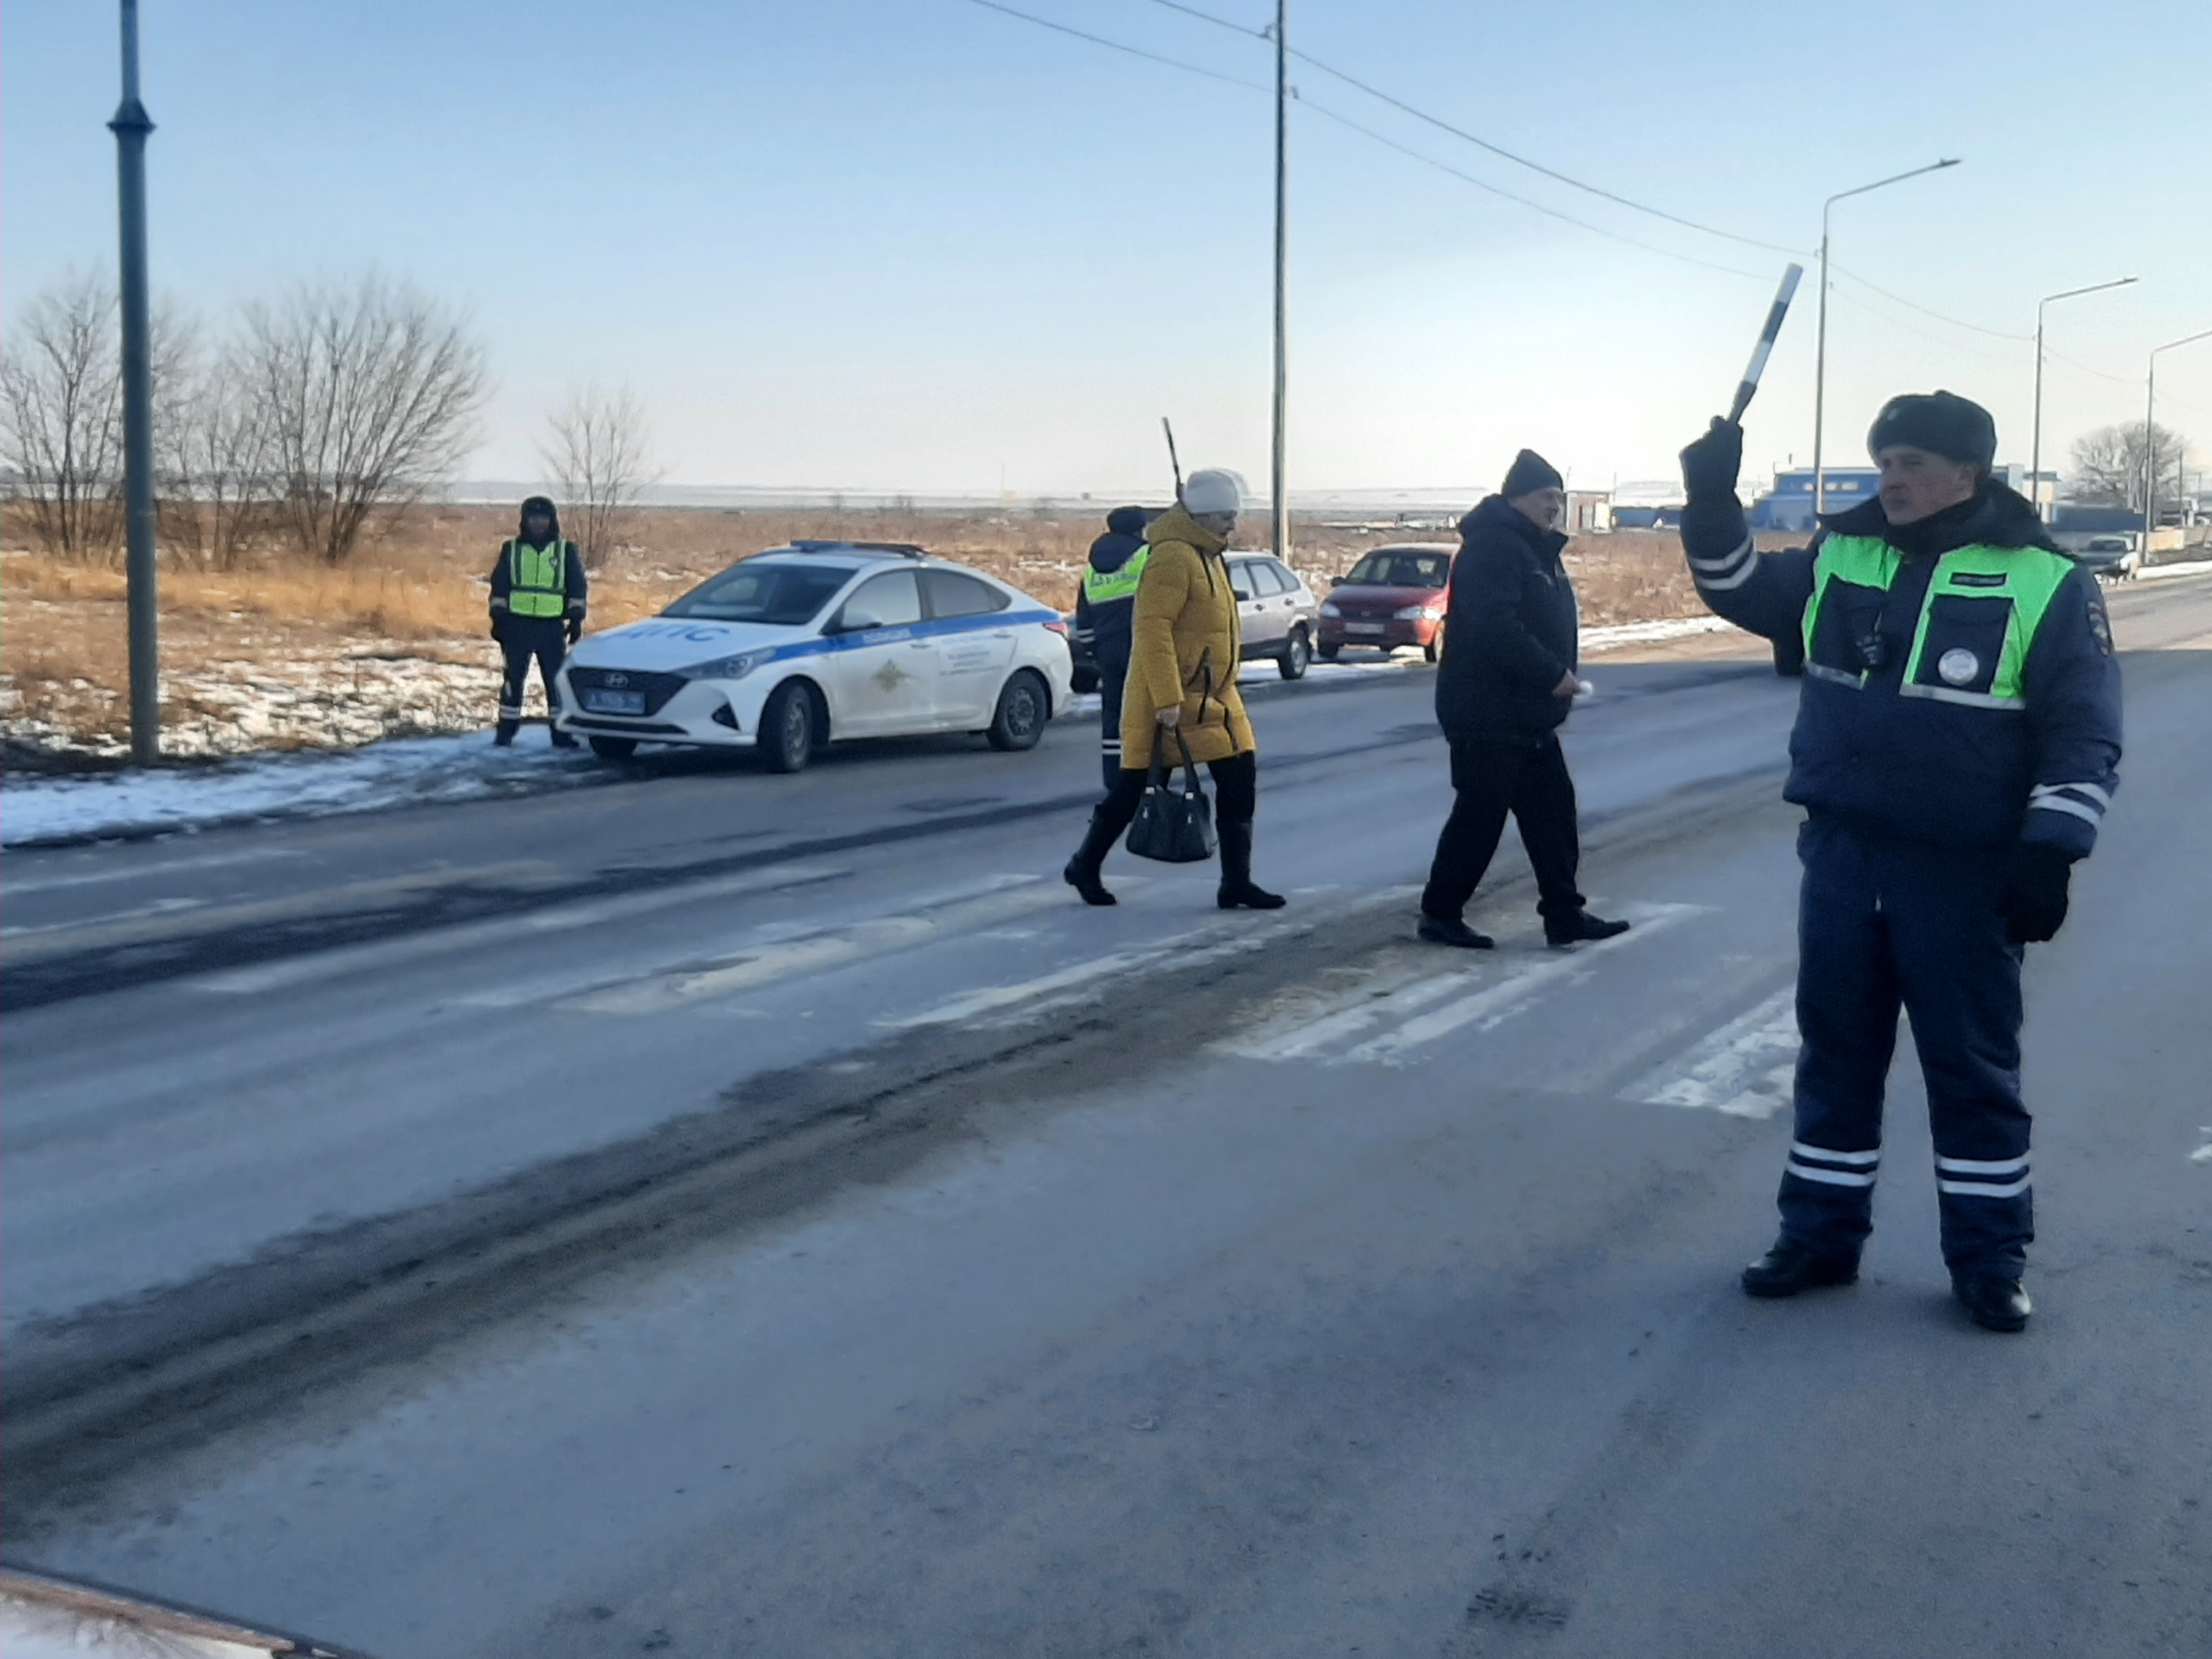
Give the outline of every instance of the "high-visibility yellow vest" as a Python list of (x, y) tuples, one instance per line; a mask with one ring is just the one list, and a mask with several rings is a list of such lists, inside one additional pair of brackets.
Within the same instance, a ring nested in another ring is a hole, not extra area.
[(566, 583), (568, 544), (557, 538), (539, 548), (519, 538), (508, 541), (506, 550), (509, 563), (508, 611), (513, 616), (535, 617), (559, 617), (568, 608)]
[(1151, 550), (1148, 544), (1142, 545), (1116, 570), (1104, 573), (1086, 566), (1083, 591), (1088, 602), (1094, 606), (1108, 602), (1134, 599)]

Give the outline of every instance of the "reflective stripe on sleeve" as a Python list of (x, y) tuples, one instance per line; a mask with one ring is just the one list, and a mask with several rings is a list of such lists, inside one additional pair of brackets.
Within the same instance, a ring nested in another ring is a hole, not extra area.
[(2044, 810), (2061, 812), (2075, 816), (2094, 825), (2100, 825), (2102, 814), (2097, 808), (2066, 797), (2054, 796), (2045, 799), (2030, 800), (2029, 810)]

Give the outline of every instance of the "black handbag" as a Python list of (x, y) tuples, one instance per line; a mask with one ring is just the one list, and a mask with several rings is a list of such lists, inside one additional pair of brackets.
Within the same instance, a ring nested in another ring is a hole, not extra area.
[(1180, 791), (1171, 786), (1170, 771), (1160, 752), (1169, 728), (1158, 728), (1146, 787), (1126, 840), (1127, 851), (1135, 856), (1168, 863), (1201, 862), (1213, 856), (1216, 840), (1210, 799), (1200, 785), (1196, 764), (1180, 731), (1174, 733), (1185, 779)]

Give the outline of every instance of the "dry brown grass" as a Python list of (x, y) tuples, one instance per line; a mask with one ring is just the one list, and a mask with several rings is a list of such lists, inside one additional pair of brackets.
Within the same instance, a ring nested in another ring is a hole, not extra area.
[[(398, 679), (375, 681), (374, 695), (396, 700), (362, 728), (331, 720), (317, 731), (459, 729), (489, 717), (497, 657), (486, 635), (485, 577), (514, 520), (508, 508), (427, 505), (374, 524), (351, 563), (337, 568), (273, 553), (233, 572), (164, 566), (160, 586), (167, 723), (215, 748), (286, 739), (241, 726), (227, 745), (216, 726), (242, 719), (208, 679), (208, 671), (327, 686), (333, 665), (410, 659), (482, 672), (485, 708), (479, 712), (453, 691), (448, 672), (434, 714)], [(623, 549), (592, 576), (592, 625), (603, 629), (651, 614), (714, 571), (765, 548), (805, 538), (909, 542), (997, 575), (1056, 605), (1070, 607), (1083, 559), (1111, 502), (1054, 511), (906, 512), (877, 510), (655, 509), (639, 515), (639, 544)], [(120, 569), (15, 550), (0, 556), (0, 721), (10, 737), (40, 746), (113, 750), (126, 729), (124, 580)], [(1566, 555), (1589, 626), (1701, 612), (1673, 533), (1631, 532), (1577, 538)], [(1450, 541), (1449, 530), (1300, 523), (1294, 527), (1294, 563), (1311, 579), (1341, 574), (1364, 550), (1391, 541)], [(1264, 544), (1267, 526), (1257, 519), (1243, 526), (1240, 545)]]

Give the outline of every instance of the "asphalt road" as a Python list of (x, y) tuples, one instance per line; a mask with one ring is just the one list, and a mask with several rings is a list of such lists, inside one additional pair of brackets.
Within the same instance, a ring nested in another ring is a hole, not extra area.
[(1565, 1656), (2199, 1655), (2212, 1649), (2212, 1043), (2203, 1018), (2212, 896), (2212, 580), (2183, 578), (2114, 596), (2130, 697), (2124, 788), (2060, 941), (2031, 952), (2027, 1077), (2038, 1122), (2037, 1322), (2019, 1339), (1972, 1328), (1946, 1300), (1918, 1079), (1905, 1045), (1869, 1272), (1856, 1288), (1773, 1305), (1743, 1299), (1733, 1272), (1765, 1244), (1787, 1124), (1796, 815), (1777, 798), (1794, 692), (1752, 652), (1705, 645), (1598, 663), (1569, 740), (1589, 825), (1584, 887), (1635, 931), (1571, 955), (1543, 951), (1517, 853), (1476, 908), (1503, 949), (1469, 959), (1411, 942), (1411, 896), (1449, 798), (1423, 672), (1265, 698), (1259, 875), (1294, 898), (1274, 916), (1215, 913), (1209, 872), (1109, 863), (1120, 908), (1087, 911), (1056, 880), (1096, 776), (1089, 734), (1068, 724), (1026, 757), (947, 742), (842, 753), (798, 780), (694, 764), (570, 794), (5, 857), (4, 1389), (9, 1555), (313, 1632), (381, 1655), (1556, 1654)]

